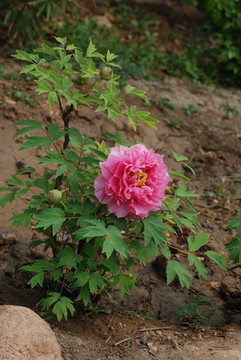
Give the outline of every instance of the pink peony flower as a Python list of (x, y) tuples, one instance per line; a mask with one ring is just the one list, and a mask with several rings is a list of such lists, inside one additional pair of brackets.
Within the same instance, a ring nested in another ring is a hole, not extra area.
[(167, 168), (163, 161), (163, 155), (154, 153), (152, 149), (148, 150), (144, 145), (137, 144), (129, 148), (125, 146), (116, 147), (112, 148), (107, 160), (100, 164), (102, 174), (96, 178), (94, 184), (95, 194), (101, 204), (108, 204), (108, 208), (109, 212), (114, 214), (119, 218), (127, 216), (138, 219), (144, 218), (148, 216), (149, 211), (156, 211), (160, 209), (161, 203), (165, 199), (164, 195), (169, 179)]

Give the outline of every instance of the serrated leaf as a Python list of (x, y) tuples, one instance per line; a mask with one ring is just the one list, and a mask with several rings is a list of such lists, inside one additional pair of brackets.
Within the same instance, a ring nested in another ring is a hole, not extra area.
[(57, 254), (59, 261), (57, 266), (59, 267), (63, 266), (67, 266), (68, 269), (76, 268), (77, 261), (77, 257), (74, 251), (71, 247), (67, 247), (63, 249)]
[(36, 226), (34, 227), (39, 228), (43, 227), (44, 229), (45, 230), (51, 226), (52, 226), (53, 230), (53, 235), (55, 235), (62, 225), (66, 219), (65, 218), (65, 213), (61, 210), (57, 208), (50, 208), (42, 210), (39, 213), (33, 216), (38, 222)]
[(58, 100), (57, 95), (55, 91), (50, 91), (48, 95), (48, 102), (50, 109), (52, 109), (56, 101), (57, 102)]
[(90, 297), (88, 284), (85, 284), (87, 285), (83, 286), (77, 298), (76, 297), (76, 301), (78, 301), (82, 299), (84, 303), (85, 307), (86, 306), (91, 302)]
[(57, 37), (53, 36), (53, 37), (55, 40), (63, 45), (65, 45), (65, 44), (67, 41), (68, 40), (64, 37), (65, 38)]
[(166, 237), (164, 232), (169, 230), (168, 226), (162, 222), (160, 218), (150, 215), (147, 218), (142, 221), (144, 225), (144, 236), (145, 246), (147, 246), (152, 238), (153, 238), (155, 242), (157, 247), (158, 247), (165, 257), (170, 258), (171, 253), (169, 249), (165, 243), (169, 242), (168, 241), (167, 237)]
[(81, 272), (83, 273), (79, 273), (74, 277), (76, 278), (75, 285), (76, 286), (81, 287), (85, 285), (89, 280), (90, 276), (90, 273), (88, 272)]
[(95, 237), (103, 236), (107, 235), (107, 230), (104, 225), (100, 226), (88, 225), (90, 226), (87, 226), (75, 231), (74, 234), (77, 241), (78, 239), (78, 241), (85, 238), (89, 238), (91, 239)]
[(171, 150), (173, 154), (176, 161), (179, 162), (185, 161), (189, 159), (188, 158), (182, 155), (180, 156), (176, 154), (173, 150)]
[(109, 225), (107, 229), (107, 235), (105, 240), (104, 240), (102, 253), (106, 253), (108, 259), (110, 257), (114, 250), (115, 250), (119, 253), (122, 258), (126, 258), (129, 255), (130, 251), (129, 247), (126, 244), (123, 240), (120, 232), (115, 226), (111, 225)]
[(173, 281), (177, 274), (179, 281), (182, 287), (186, 286), (185, 285), (189, 288), (191, 284), (190, 278), (192, 277), (190, 273), (188, 271), (182, 264), (175, 260), (169, 260), (167, 266), (166, 270), (167, 276), (167, 284), (169, 284)]
[(31, 58), (30, 54), (27, 53), (27, 52), (20, 50), (16, 50), (16, 54), (12, 55), (12, 57), (17, 58), (15, 59), (25, 61), (32, 62), (32, 58)]
[(55, 51), (51, 48), (45, 45), (41, 45), (43, 46), (40, 48), (34, 49), (34, 52), (42, 54), (50, 55), (51, 56), (55, 56)]
[(35, 168), (31, 167), (27, 167), (25, 168), (19, 169), (16, 174), (23, 174), (35, 172)]
[(61, 321), (64, 315), (65, 320), (67, 320), (67, 310), (64, 304), (63, 304), (60, 300), (56, 302), (52, 310), (52, 313), (57, 316), (58, 321)]
[(51, 306), (52, 305), (60, 298), (60, 294), (55, 292), (49, 292), (48, 295), (48, 297), (42, 301), (42, 309), (45, 310), (49, 310)]
[(199, 197), (199, 195), (195, 193), (195, 191), (194, 190), (188, 191), (187, 188), (187, 184), (182, 184), (180, 185), (179, 185), (175, 191), (175, 195), (179, 197)]
[(12, 202), (15, 198), (16, 194), (17, 193), (13, 191), (11, 192), (7, 194), (6, 194), (0, 198), (0, 206), (3, 208), (8, 202)]
[(194, 238), (191, 236), (188, 237), (189, 251), (194, 252), (200, 249), (200, 248), (208, 243), (208, 239), (210, 235), (205, 233), (201, 230)]
[(91, 293), (93, 294), (97, 293), (98, 289), (97, 284), (95, 279), (91, 276), (89, 282), (89, 288)]
[(42, 129), (42, 128), (41, 124), (37, 121), (33, 120), (24, 120), (22, 121), (16, 122), (12, 125), (25, 125), (27, 126), (17, 131), (13, 137), (14, 139), (17, 136), (31, 131), (34, 130)]
[(234, 218), (229, 218), (227, 221), (227, 228), (230, 229), (237, 229), (235, 230), (240, 231), (241, 229), (241, 217), (232, 217)]
[(21, 70), (20, 74), (27, 73), (28, 73), (33, 70), (37, 67), (37, 64), (31, 64), (26, 66)]
[(114, 273), (118, 273), (119, 271), (119, 265), (113, 260), (103, 258), (99, 260), (101, 261), (100, 262), (106, 267)]
[(42, 288), (44, 279), (44, 274), (42, 271), (41, 273), (35, 274), (28, 283), (30, 286), (31, 284), (31, 288), (34, 288), (38, 283)]
[(227, 266), (227, 261), (225, 257), (222, 255), (214, 251), (206, 251), (204, 254), (210, 258), (212, 260), (221, 268), (226, 271), (227, 271), (226, 264)]
[(46, 125), (46, 127), (48, 130), (50, 137), (52, 140), (56, 140), (60, 138), (63, 138), (64, 136), (64, 132), (59, 130), (59, 126), (56, 124), (54, 124), (50, 123)]
[(50, 85), (46, 80), (35, 80), (35, 82), (39, 85), (35, 87), (36, 91), (40, 94), (51, 91), (52, 89), (51, 83)]
[(190, 178), (189, 178), (182, 173), (178, 171), (175, 171), (170, 169), (169, 171), (168, 169), (168, 174), (171, 175), (172, 175), (185, 180), (190, 181)]
[(108, 63), (118, 57), (119, 56), (112, 53), (108, 50), (107, 49), (106, 60)]
[(87, 56), (90, 57), (91, 57), (96, 50), (96, 48), (94, 44), (93, 45), (91, 38), (87, 49)]
[(48, 147), (52, 144), (52, 141), (46, 137), (34, 136), (30, 136), (32, 137), (26, 137), (26, 141), (19, 147), (20, 150), (29, 149), (33, 148), (37, 146), (41, 146), (44, 149)]
[(128, 84), (125, 89), (125, 92), (128, 94), (135, 90), (135, 87), (132, 86)]
[(188, 259), (191, 267), (194, 264), (196, 266), (198, 273), (199, 277), (203, 276), (204, 279), (207, 279), (207, 275), (208, 271), (207, 270), (200, 260), (199, 261), (198, 257), (193, 254), (189, 253), (188, 255)]
[(125, 294), (129, 294), (130, 289), (133, 287), (133, 281), (130, 277), (129, 275), (123, 274), (121, 276), (121, 281), (120, 279), (121, 285), (121, 297), (124, 297)]
[(75, 60), (76, 60), (79, 64), (83, 58), (83, 52), (78, 50), (75, 50), (74, 55)]
[(241, 264), (241, 235), (239, 232), (233, 239), (232, 237), (232, 241), (226, 244), (225, 245), (226, 249), (228, 249), (230, 253), (229, 258), (229, 259), (233, 260), (234, 263)]
[(30, 223), (31, 219), (31, 215), (27, 213), (19, 213), (21, 214), (16, 214), (12, 216), (9, 220), (11, 221), (13, 226), (18, 227), (23, 224), (26, 227), (28, 227)]
[(62, 165), (58, 167), (56, 171), (55, 178), (59, 177), (60, 176), (67, 170), (67, 166), (66, 165)]

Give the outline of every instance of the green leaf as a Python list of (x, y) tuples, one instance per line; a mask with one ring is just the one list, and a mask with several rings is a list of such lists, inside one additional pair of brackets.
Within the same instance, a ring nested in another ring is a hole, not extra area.
[(37, 64), (31, 64), (26, 66), (21, 70), (20, 74), (24, 73), (28, 73), (33, 70), (37, 67)]
[(12, 55), (12, 57), (17, 58), (15, 59), (25, 61), (32, 62), (32, 58), (31, 58), (30, 54), (27, 53), (27, 52), (20, 50), (16, 50), (16, 54)]
[(54, 39), (61, 44), (64, 45), (66, 44), (67, 40), (64, 36), (64, 38), (58, 37), (53, 36)]
[(59, 130), (59, 126), (56, 124), (54, 124), (50, 123), (46, 125), (47, 130), (48, 128), (48, 134), (49, 132), (50, 137), (52, 140), (56, 140), (60, 138), (63, 138), (64, 136), (64, 132)]
[(75, 50), (74, 55), (75, 60), (79, 63), (80, 63), (83, 58), (83, 52), (78, 50), (79, 49)]
[(116, 261), (108, 259), (103, 258), (101, 259), (100, 260), (100, 261), (103, 265), (114, 273), (114, 274), (119, 272), (119, 265)]
[(44, 44), (43, 43), (41, 48), (34, 49), (34, 52), (37, 53), (44, 54), (52, 56), (55, 56), (55, 51), (51, 48)]
[(52, 90), (52, 86), (47, 81), (42, 79), (43, 80), (33, 80), (39, 85), (35, 87), (36, 91), (37, 91), (39, 95), (40, 94), (51, 91)]
[(41, 146), (44, 149), (48, 147), (52, 144), (52, 141), (47, 138), (48, 137), (33, 136), (31, 137), (26, 137), (27, 140), (19, 147), (20, 150), (29, 149), (33, 148), (37, 146)]
[(41, 273), (35, 274), (28, 283), (30, 286), (31, 284), (31, 288), (34, 288), (38, 283), (42, 288), (44, 279), (44, 274), (42, 271)]
[(39, 228), (43, 227), (44, 229), (45, 230), (51, 226), (52, 226), (53, 230), (53, 235), (55, 235), (65, 221), (65, 213), (61, 210), (57, 208), (50, 208), (42, 210), (39, 213), (33, 216), (38, 222), (36, 226), (34, 227)]
[(188, 255), (188, 259), (191, 267), (194, 264), (196, 266), (198, 273), (199, 277), (203, 276), (204, 279), (207, 279), (207, 275), (208, 271), (207, 270), (202, 263), (198, 258), (198, 257), (193, 254), (189, 253)]
[(12, 216), (9, 220), (12, 221), (12, 225), (16, 227), (18, 227), (23, 224), (26, 227), (28, 227), (30, 223), (31, 219), (31, 215), (25, 212), (24, 213), (16, 214)]
[(108, 63), (113, 60), (117, 57), (119, 56), (112, 53), (108, 50), (107, 49), (106, 60)]
[(131, 242), (132, 247), (133, 247), (136, 252), (141, 264), (145, 265), (148, 259), (148, 257), (145, 251), (145, 247), (139, 242), (141, 241), (135, 241), (135, 240)]
[(67, 247), (58, 252), (57, 257), (59, 260), (58, 265), (56, 266), (60, 267), (66, 265), (68, 269), (76, 268), (77, 261), (77, 257), (74, 251), (71, 247)]
[(50, 109), (52, 109), (56, 101), (57, 102), (58, 100), (57, 95), (55, 91), (50, 91), (48, 95), (48, 102)]
[(92, 274), (89, 281), (89, 288), (91, 293), (93, 294), (97, 293), (98, 289), (96, 280), (94, 280), (96, 279), (92, 277)]
[(241, 229), (241, 217), (232, 217), (234, 218), (229, 218), (227, 221), (227, 228), (230, 229), (237, 229), (235, 230), (240, 231)]
[(42, 310), (47, 310), (45, 309), (49, 310), (51, 306), (52, 305), (60, 298), (60, 294), (55, 292), (50, 292), (48, 293), (49, 297), (48, 297), (42, 301)]
[(125, 92), (128, 94), (135, 90), (135, 87), (132, 86), (128, 84), (126, 88), (125, 87)]
[(129, 294), (129, 290), (134, 286), (133, 281), (130, 276), (126, 274), (122, 274), (121, 277), (121, 281), (120, 279), (121, 285), (121, 297), (124, 297), (125, 294)]
[(31, 167), (27, 167), (25, 168), (19, 169), (16, 174), (23, 174), (35, 172), (35, 168)]
[(179, 156), (172, 150), (171, 150), (173, 154), (176, 161), (179, 162), (185, 161), (189, 159), (188, 158), (184, 156), (183, 155)]
[(180, 184), (175, 191), (175, 195), (178, 197), (199, 197), (199, 195), (195, 193), (195, 191), (194, 190), (188, 191), (187, 190), (187, 184)]
[(54, 281), (60, 280), (62, 278), (63, 274), (61, 269), (55, 269), (51, 271), (51, 276), (53, 277)]
[(105, 240), (104, 240), (102, 253), (106, 253), (108, 259), (110, 257), (114, 250), (115, 250), (119, 253), (122, 258), (128, 258), (126, 257), (130, 254), (130, 250), (129, 248), (123, 240), (120, 232), (115, 226), (111, 225), (109, 225), (107, 229), (107, 235)]
[(76, 277), (75, 286), (80, 287), (84, 286), (89, 280), (90, 276), (90, 273), (86, 272), (81, 272), (83, 273), (79, 273), (74, 277)]
[(70, 51), (75, 50), (77, 50), (77, 47), (73, 44), (71, 44), (67, 46), (66, 49), (66, 50)]
[(190, 181), (190, 178), (189, 178), (182, 173), (178, 171), (175, 171), (170, 169), (169, 171), (168, 169), (168, 174), (171, 175), (172, 175), (185, 180)]
[(157, 247), (158, 247), (165, 257), (170, 258), (171, 253), (169, 249), (165, 243), (168, 243), (168, 240), (165, 234), (165, 231), (171, 230), (170, 229), (167, 224), (164, 224), (161, 219), (155, 216), (150, 215), (142, 221), (144, 225), (144, 236), (145, 246), (147, 246), (152, 238), (153, 238), (155, 242)]
[(192, 236), (190, 236), (188, 237), (189, 251), (194, 252), (200, 249), (200, 248), (208, 243), (208, 239), (210, 235), (211, 234), (205, 234), (202, 230), (195, 236), (194, 240)]
[(41, 124), (37, 121), (33, 120), (25, 120), (17, 122), (16, 122), (12, 125), (25, 125), (27, 126), (17, 131), (13, 137), (14, 138), (19, 135), (29, 132), (33, 130), (42, 129), (42, 128)]
[(166, 270), (167, 276), (167, 284), (169, 284), (173, 281), (177, 274), (179, 281), (182, 287), (186, 286), (185, 285), (189, 288), (191, 284), (190, 278), (192, 278), (191, 274), (188, 271), (182, 264), (175, 260), (169, 260), (167, 266)]
[(16, 176), (15, 175), (11, 175), (12, 179), (7, 179), (6, 182), (8, 185), (13, 186), (23, 186), (24, 184), (25, 183)]
[(91, 302), (90, 297), (88, 284), (85, 284), (87, 285), (83, 286), (78, 296), (75, 301), (79, 301), (79, 300), (83, 299), (84, 305), (86, 306)]
[(225, 245), (226, 249), (228, 249), (230, 253), (229, 259), (233, 260), (234, 263), (241, 264), (241, 235), (239, 232), (233, 239), (232, 237), (232, 241), (226, 244)]
[(87, 226), (75, 231), (73, 234), (75, 235), (75, 241), (78, 241), (85, 238), (89, 238), (91, 239), (95, 237), (103, 236), (107, 235), (108, 232), (104, 224), (102, 225), (91, 225)]
[(218, 252), (212, 251), (206, 251), (204, 254), (210, 258), (212, 260), (221, 268), (226, 271), (227, 271), (226, 264), (227, 266), (227, 261), (225, 257), (223, 255), (216, 253)]
[(87, 49), (87, 56), (90, 57), (91, 57), (96, 50), (96, 48), (94, 44), (93, 45), (91, 38)]
[(60, 176), (67, 170), (67, 166), (65, 165), (61, 165), (61, 167), (60, 165), (56, 171), (55, 178), (59, 177)]
[(10, 193), (6, 194), (0, 198), (0, 206), (3, 208), (8, 202), (12, 202), (15, 199), (16, 193), (15, 191), (11, 191), (13, 192), (8, 192)]
[(52, 313), (57, 316), (58, 321), (61, 321), (64, 315), (65, 320), (67, 320), (67, 310), (64, 304), (63, 304), (60, 300), (56, 302), (52, 310)]

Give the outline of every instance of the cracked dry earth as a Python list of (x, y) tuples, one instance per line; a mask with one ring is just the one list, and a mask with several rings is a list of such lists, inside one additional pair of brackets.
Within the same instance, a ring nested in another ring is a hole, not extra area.
[[(241, 359), (241, 291), (240, 272), (236, 270), (226, 274), (212, 263), (205, 263), (209, 271), (208, 281), (199, 280), (195, 275), (190, 293), (200, 292), (200, 299), (209, 301), (212, 306), (204, 309), (203, 314), (209, 317), (210, 328), (199, 330), (176, 314), (177, 307), (184, 305), (188, 290), (181, 288), (177, 281), (167, 287), (162, 257), (158, 257), (155, 261), (144, 267), (136, 264), (137, 282), (130, 295), (121, 300), (118, 288), (111, 293), (104, 294), (99, 305), (112, 310), (111, 314), (100, 313), (95, 314), (85, 313), (79, 304), (74, 317), (67, 322), (59, 323), (51, 320), (51, 325), (61, 346), (63, 359), (130, 360), (149, 360), (154, 359), (165, 360), (219, 360), (223, 359), (236, 360)], [(233, 235), (225, 229), (226, 220), (235, 214), (235, 209), (240, 205), (230, 198), (235, 194), (233, 174), (241, 171), (240, 160), (240, 149), (241, 129), (240, 124), (241, 104), (241, 92), (237, 90), (200, 86), (192, 86), (177, 79), (166, 77), (162, 82), (130, 81), (129, 83), (139, 89), (146, 90), (151, 102), (148, 109), (159, 121), (157, 132), (142, 125), (134, 132), (123, 119), (113, 122), (105, 115), (83, 108), (73, 114), (72, 125), (80, 129), (83, 134), (94, 139), (100, 139), (103, 131), (118, 131), (124, 134), (128, 140), (135, 142), (143, 142), (148, 146), (165, 155), (165, 160), (169, 167), (173, 165), (172, 150), (189, 158), (189, 164), (196, 170), (196, 177), (190, 185), (201, 197), (195, 201), (195, 205), (200, 214), (200, 221), (205, 231), (211, 233), (211, 241), (207, 249), (215, 250), (227, 256), (224, 245)], [(57, 107), (49, 112), (46, 97), (37, 98), (34, 92), (32, 83), (22, 78), (20, 82), (4, 79), (0, 81), (0, 117), (1, 139), (0, 145), (1, 163), (0, 186), (4, 185), (4, 180), (20, 166), (34, 166), (38, 175), (43, 171), (36, 163), (35, 158), (41, 155), (41, 149), (17, 152), (23, 138), (11, 139), (17, 129), (12, 123), (29, 118), (43, 122), (61, 123)], [(33, 229), (13, 228), (8, 220), (13, 213), (21, 211), (25, 205), (19, 202), (11, 204), (0, 210), (0, 303), (23, 305), (36, 310), (35, 305), (44, 295), (45, 289), (30, 290), (27, 285), (28, 275), (18, 270), (19, 266), (44, 255), (41, 250), (35, 251), (28, 249), (28, 243), (40, 235)], [(38, 107), (30, 107), (14, 100), (7, 93), (13, 87), (18, 87), (27, 93), (39, 103)], [(180, 234), (172, 240), (175, 246), (185, 249), (186, 234)], [(146, 109), (141, 101), (131, 98), (129, 102), (141, 108)], [(198, 110), (187, 115), (184, 105), (192, 105)], [(174, 116), (178, 119), (177, 126), (170, 126)], [(7, 66), (16, 69), (16, 65), (11, 59)], [(172, 108), (165, 106), (165, 102), (172, 103)], [(172, 254), (180, 258), (181, 254)], [(229, 108), (235, 109), (231, 114)]]

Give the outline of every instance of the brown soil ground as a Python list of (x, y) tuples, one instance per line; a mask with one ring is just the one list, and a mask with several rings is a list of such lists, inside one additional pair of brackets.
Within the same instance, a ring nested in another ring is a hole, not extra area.
[[(212, 305), (201, 310), (203, 315), (209, 316), (209, 329), (199, 329), (186, 319), (182, 318), (176, 314), (177, 307), (185, 305), (188, 291), (174, 281), (170, 286), (166, 286), (165, 271), (162, 258), (159, 257), (145, 267), (136, 264), (137, 283), (130, 295), (121, 300), (118, 288), (102, 297), (98, 307), (111, 309), (111, 315), (100, 312), (93, 314), (84, 311), (81, 304), (77, 305), (75, 316), (67, 322), (58, 323), (52, 320), (51, 325), (61, 346), (64, 360), (106, 360), (152, 360), (218, 360), (222, 359), (241, 360), (241, 283), (239, 270), (225, 273), (212, 263), (205, 263), (209, 271), (208, 281), (204, 281), (195, 276), (189, 294), (200, 293), (200, 299), (209, 301)], [(240, 157), (241, 153), (240, 143), (241, 135), (241, 90), (225, 89), (214, 86), (191, 85), (180, 80), (162, 75), (162, 81), (157, 82), (143, 81), (128, 81), (138, 89), (146, 90), (151, 102), (147, 109), (141, 100), (129, 98), (127, 102), (151, 113), (159, 121), (157, 132), (143, 125), (134, 132), (128, 125), (125, 119), (118, 119), (115, 123), (108, 119), (106, 115), (83, 108), (73, 113), (71, 125), (80, 129), (83, 134), (94, 139), (101, 139), (103, 131), (122, 132), (131, 142), (143, 142), (149, 147), (165, 155), (165, 160), (168, 166), (172, 166), (174, 162), (171, 150), (188, 157), (188, 163), (196, 170), (196, 177), (190, 185), (201, 197), (194, 203), (200, 214), (199, 219), (205, 231), (211, 234), (211, 242), (204, 250), (215, 250), (227, 256), (224, 245), (231, 240), (232, 233), (225, 229), (227, 219), (237, 214), (236, 209), (241, 206), (238, 201), (232, 200), (235, 190), (233, 186), (236, 182), (232, 175), (241, 171)], [(12, 123), (26, 119), (34, 119), (46, 123), (61, 123), (58, 108), (49, 111), (45, 96), (39, 97), (35, 94), (33, 83), (21, 76), (20, 81), (8, 76), (0, 80), (0, 129), (1, 133), (0, 150), (1, 165), (0, 172), (0, 186), (4, 186), (4, 180), (17, 170), (19, 166), (34, 166), (38, 175), (45, 170), (39, 167), (36, 160), (43, 152), (39, 149), (17, 151), (24, 138), (12, 139), (17, 127)], [(30, 289), (28, 285), (29, 275), (19, 270), (19, 266), (26, 263), (31, 263), (34, 259), (43, 257), (43, 251), (33, 251), (28, 248), (29, 243), (40, 236), (34, 229), (34, 223), (30, 229), (12, 227), (8, 219), (15, 213), (19, 212), (25, 208), (24, 202), (18, 201), (0, 210), (0, 304), (13, 304), (26, 306), (38, 311), (36, 305), (46, 293), (46, 289)], [(186, 20), (175, 21), (175, 40), (171, 34), (172, 24), (164, 15), (159, 32), (160, 44), (164, 44), (166, 48), (181, 50), (188, 32), (190, 17), (190, 13)], [(15, 99), (16, 91), (23, 91), (38, 103), (36, 107), (31, 107)], [(6, 57), (3, 61), (7, 73), (20, 71), (20, 65)], [(173, 245), (185, 250), (187, 234), (180, 234), (173, 240)], [(191, 105), (198, 110), (187, 115), (185, 105)], [(174, 256), (181, 258), (185, 264), (185, 257), (178, 253)], [(85, 16), (92, 14), (93, 10), (87, 8)], [(175, 127), (173, 122), (175, 115), (178, 119)]]

